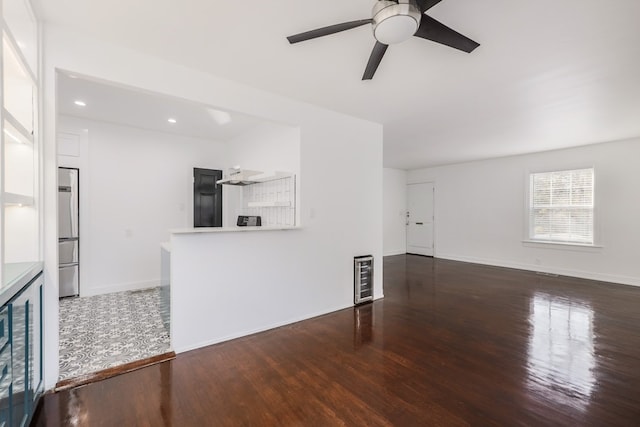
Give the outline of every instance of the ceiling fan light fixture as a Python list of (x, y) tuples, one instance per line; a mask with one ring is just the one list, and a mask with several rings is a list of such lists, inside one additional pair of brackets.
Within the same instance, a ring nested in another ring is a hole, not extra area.
[(373, 35), (376, 41), (368, 60), (362, 80), (371, 80), (382, 60), (389, 45), (400, 43), (414, 36), (447, 46), (468, 53), (472, 52), (479, 44), (427, 15), (423, 13), (442, 0), (377, 0), (373, 7), (371, 19), (366, 19), (344, 22), (304, 32), (287, 37), (288, 42), (292, 44), (334, 34), (369, 24), (372, 25)]
[(373, 32), (376, 40), (386, 45), (400, 43), (412, 37), (416, 32), (420, 23), (421, 13), (419, 9), (413, 1), (398, 2), (385, 0), (381, 0), (376, 2), (373, 9)]

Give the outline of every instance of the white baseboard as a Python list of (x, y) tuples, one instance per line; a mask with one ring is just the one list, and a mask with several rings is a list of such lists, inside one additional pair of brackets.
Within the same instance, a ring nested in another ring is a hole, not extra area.
[(279, 322), (249, 330), (222, 337), (218, 337), (195, 344), (173, 348), (176, 354), (198, 349), (204, 347), (238, 338), (273, 329), (313, 318), (352, 307), (352, 305), (345, 306), (339, 306), (328, 310), (305, 315)]
[(99, 295), (117, 292), (130, 291), (145, 289), (160, 286), (160, 279), (155, 280), (135, 282), (105, 286), (94, 288), (84, 288), (80, 284), (80, 293), (82, 297), (85, 297)]
[(396, 249), (398, 250), (393, 250), (385, 251), (383, 255), (384, 256), (389, 256), (405, 254), (406, 253), (406, 249)]
[(484, 258), (476, 257), (462, 256), (438, 253), (437, 258), (486, 265), (524, 270), (579, 278), (635, 286), (640, 286), (640, 277), (635, 277), (609, 274), (585, 271), (543, 266), (532, 264), (520, 263), (508, 261)]

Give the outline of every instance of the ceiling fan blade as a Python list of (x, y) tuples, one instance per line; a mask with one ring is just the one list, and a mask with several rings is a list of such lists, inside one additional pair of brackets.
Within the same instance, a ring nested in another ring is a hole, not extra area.
[(388, 45), (378, 42), (376, 42), (373, 49), (367, 64), (362, 80), (371, 80), (373, 77), (387, 49)]
[(328, 35), (358, 27), (363, 25), (372, 23), (372, 19), (365, 19), (363, 20), (351, 21), (333, 25), (312, 30), (287, 37), (288, 41), (292, 44)]
[(417, 0), (417, 3), (420, 9), (423, 13), (437, 4), (442, 0)]
[(421, 22), (415, 36), (430, 40), (469, 53), (479, 46), (479, 44), (463, 35), (448, 27), (436, 20), (428, 16), (423, 14), (421, 18)]

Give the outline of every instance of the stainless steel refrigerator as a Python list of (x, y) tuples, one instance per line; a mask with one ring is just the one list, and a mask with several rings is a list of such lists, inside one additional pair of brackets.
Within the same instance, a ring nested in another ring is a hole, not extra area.
[(59, 298), (79, 295), (79, 195), (78, 191), (79, 185), (79, 169), (60, 167), (58, 171), (58, 226), (59, 248)]

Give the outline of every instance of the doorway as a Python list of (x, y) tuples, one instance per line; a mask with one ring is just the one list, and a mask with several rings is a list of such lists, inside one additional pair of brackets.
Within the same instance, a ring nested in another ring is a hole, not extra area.
[(102, 378), (126, 367), (172, 357), (169, 328), (163, 321), (163, 317), (169, 306), (162, 301), (160, 287), (154, 283), (137, 289), (128, 290), (118, 289), (100, 294), (94, 286), (96, 282), (95, 266), (112, 253), (113, 249), (96, 254), (95, 248), (91, 250), (91, 243), (98, 241), (105, 245), (98, 230), (109, 226), (105, 220), (97, 221), (91, 213), (91, 206), (98, 199), (112, 198), (116, 192), (107, 187), (98, 192), (89, 192), (89, 185), (99, 183), (95, 175), (90, 180), (92, 165), (89, 154), (89, 129), (76, 126), (77, 120), (58, 116), (56, 125), (66, 130), (57, 134), (58, 192), (58, 210), (59, 300), (58, 304), (59, 322), (59, 373), (57, 387), (77, 384), (90, 378)]
[(194, 227), (222, 227), (222, 185), (218, 185), (217, 181), (222, 179), (222, 171), (218, 170), (198, 168), (194, 168), (194, 184), (193, 189), (194, 193), (193, 197), (194, 205)]
[[(60, 378), (72, 380), (82, 374), (69, 368), (105, 369), (106, 364), (97, 364), (96, 354), (107, 356), (110, 369), (147, 358), (141, 351), (149, 350), (155, 354), (171, 350), (167, 313), (170, 307), (162, 260), (170, 250), (171, 230), (192, 229), (195, 223), (205, 226), (219, 226), (241, 206), (227, 190), (215, 185), (225, 167), (240, 164), (252, 169), (285, 170), (299, 171), (299, 131), (291, 127), (234, 112), (230, 113), (209, 105), (145, 91), (75, 73), (56, 71), (56, 98), (57, 166), (80, 168), (80, 235), (85, 243), (80, 246), (80, 297), (60, 300), (58, 308), (60, 320), (58, 335), (62, 344), (83, 341), (85, 345), (59, 348)], [(196, 186), (193, 180), (195, 167), (213, 171), (215, 175), (204, 175)], [(126, 343), (119, 340), (137, 331), (159, 333), (151, 337), (136, 337)], [(87, 343), (97, 343), (96, 338), (105, 338), (93, 351)], [(135, 361), (121, 359), (124, 354), (135, 354)], [(80, 328), (90, 338), (81, 340)], [(98, 318), (97, 312), (106, 314), (107, 318)]]
[(433, 183), (407, 184), (407, 207), (406, 230), (406, 253), (413, 254), (428, 256), (434, 256), (434, 198), (435, 188)]

